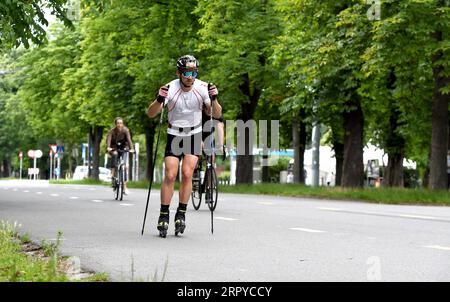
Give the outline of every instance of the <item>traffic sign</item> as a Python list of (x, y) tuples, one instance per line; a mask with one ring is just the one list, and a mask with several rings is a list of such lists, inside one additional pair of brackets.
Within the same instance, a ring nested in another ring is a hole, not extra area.
[(28, 157), (33, 158), (35, 158), (35, 150), (29, 150), (27, 153)]
[(38, 175), (39, 173), (39, 168), (28, 168), (28, 175)]
[(55, 144), (49, 144), (49, 146), (52, 152), (55, 153), (57, 152), (57, 145)]
[(64, 146), (57, 146), (56, 151), (58, 153), (63, 153), (64, 151)]
[(23, 153), (21, 150), (19, 153), (19, 158), (23, 158)]
[(35, 150), (34, 155), (36, 158), (41, 158), (43, 156), (43, 152), (40, 150)]

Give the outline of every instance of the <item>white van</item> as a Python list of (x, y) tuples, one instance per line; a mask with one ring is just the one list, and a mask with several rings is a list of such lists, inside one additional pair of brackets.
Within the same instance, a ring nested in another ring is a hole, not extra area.
[[(88, 166), (77, 166), (73, 175), (73, 180), (80, 180), (84, 179), (88, 177)], [(99, 179), (102, 181), (110, 182), (111, 180), (111, 170), (108, 169), (103, 167), (99, 167)]]

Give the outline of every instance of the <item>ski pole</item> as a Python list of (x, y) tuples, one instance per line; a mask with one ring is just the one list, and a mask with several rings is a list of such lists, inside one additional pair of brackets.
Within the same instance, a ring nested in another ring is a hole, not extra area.
[(144, 217), (142, 229), (141, 233), (141, 237), (143, 235), (145, 226), (146, 219), (148, 208), (151, 191), (153, 182), (154, 172), (155, 167), (156, 163), (157, 153), (159, 144), (161, 128), (164, 112), (164, 106), (163, 104), (162, 110), (160, 116), (159, 126), (156, 146), (154, 154), (154, 157), (152, 165), (152, 172), (150, 177), (150, 181), (147, 199)]
[[(211, 140), (211, 150), (210, 161), (211, 161), (209, 166), (210, 170), (209, 177), (211, 182), (210, 185), (210, 193), (209, 191), (210, 197), (209, 195), (210, 201), (210, 208), (209, 206), (211, 213), (211, 233), (213, 234), (214, 230), (213, 219), (214, 206), (213, 199), (213, 194), (212, 190), (213, 186), (213, 180), (214, 182), (212, 170), (214, 169), (213, 164), (213, 156), (215, 152), (214, 147), (213, 140)], [(215, 101), (211, 100), (210, 115), (210, 119), (211, 127), (213, 127), (213, 110), (214, 102)], [(212, 85), (212, 83), (208, 83), (208, 91), (210, 90), (209, 89)]]

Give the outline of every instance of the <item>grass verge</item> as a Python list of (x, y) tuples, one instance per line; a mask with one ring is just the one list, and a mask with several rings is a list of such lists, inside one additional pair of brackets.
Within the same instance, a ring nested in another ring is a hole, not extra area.
[(426, 189), (387, 188), (370, 188), (352, 189), (337, 187), (317, 187), (315, 188), (302, 185), (290, 184), (258, 184), (252, 185), (220, 186), (219, 192), (229, 193), (250, 194), (256, 194), (299, 197), (309, 197), (325, 199), (348, 200), (354, 200), (371, 202), (375, 203), (396, 204), (410, 204), (433, 205), (441, 205), (450, 206), (450, 193), (447, 191), (434, 191)]
[[(49, 243), (43, 240), (40, 247), (33, 243), (32, 244), (28, 234), (19, 237), (17, 230), (20, 226), (16, 223), (12, 224), (1, 220), (0, 225), (0, 282), (65, 282), (72, 281), (69, 272), (74, 269), (69, 265), (68, 257), (62, 257), (59, 253), (59, 246), (62, 233), (58, 232), (57, 242)], [(76, 281), (107, 281), (109, 277), (105, 274), (84, 273), (82, 278)]]

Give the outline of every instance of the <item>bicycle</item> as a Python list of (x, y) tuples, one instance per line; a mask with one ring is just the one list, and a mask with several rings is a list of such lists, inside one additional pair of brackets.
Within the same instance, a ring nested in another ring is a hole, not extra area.
[[(205, 196), (205, 202), (208, 206), (211, 211), (214, 211), (217, 205), (218, 193), (218, 182), (216, 173), (213, 161), (213, 157), (210, 155), (205, 155), (200, 158), (197, 166), (194, 170), (192, 181), (192, 189), (191, 198), (194, 209), (199, 210), (202, 200), (203, 193)], [(203, 172), (203, 165), (205, 160), (206, 162), (206, 168)]]
[[(116, 169), (116, 177), (113, 177), (114, 181), (113, 192), (115, 200), (119, 200), (122, 201), (124, 192), (125, 183), (127, 180), (126, 165), (125, 160), (126, 156), (125, 155), (130, 152), (127, 148), (121, 149), (117, 148), (118, 155)], [(120, 146), (120, 144), (117, 145)]]

